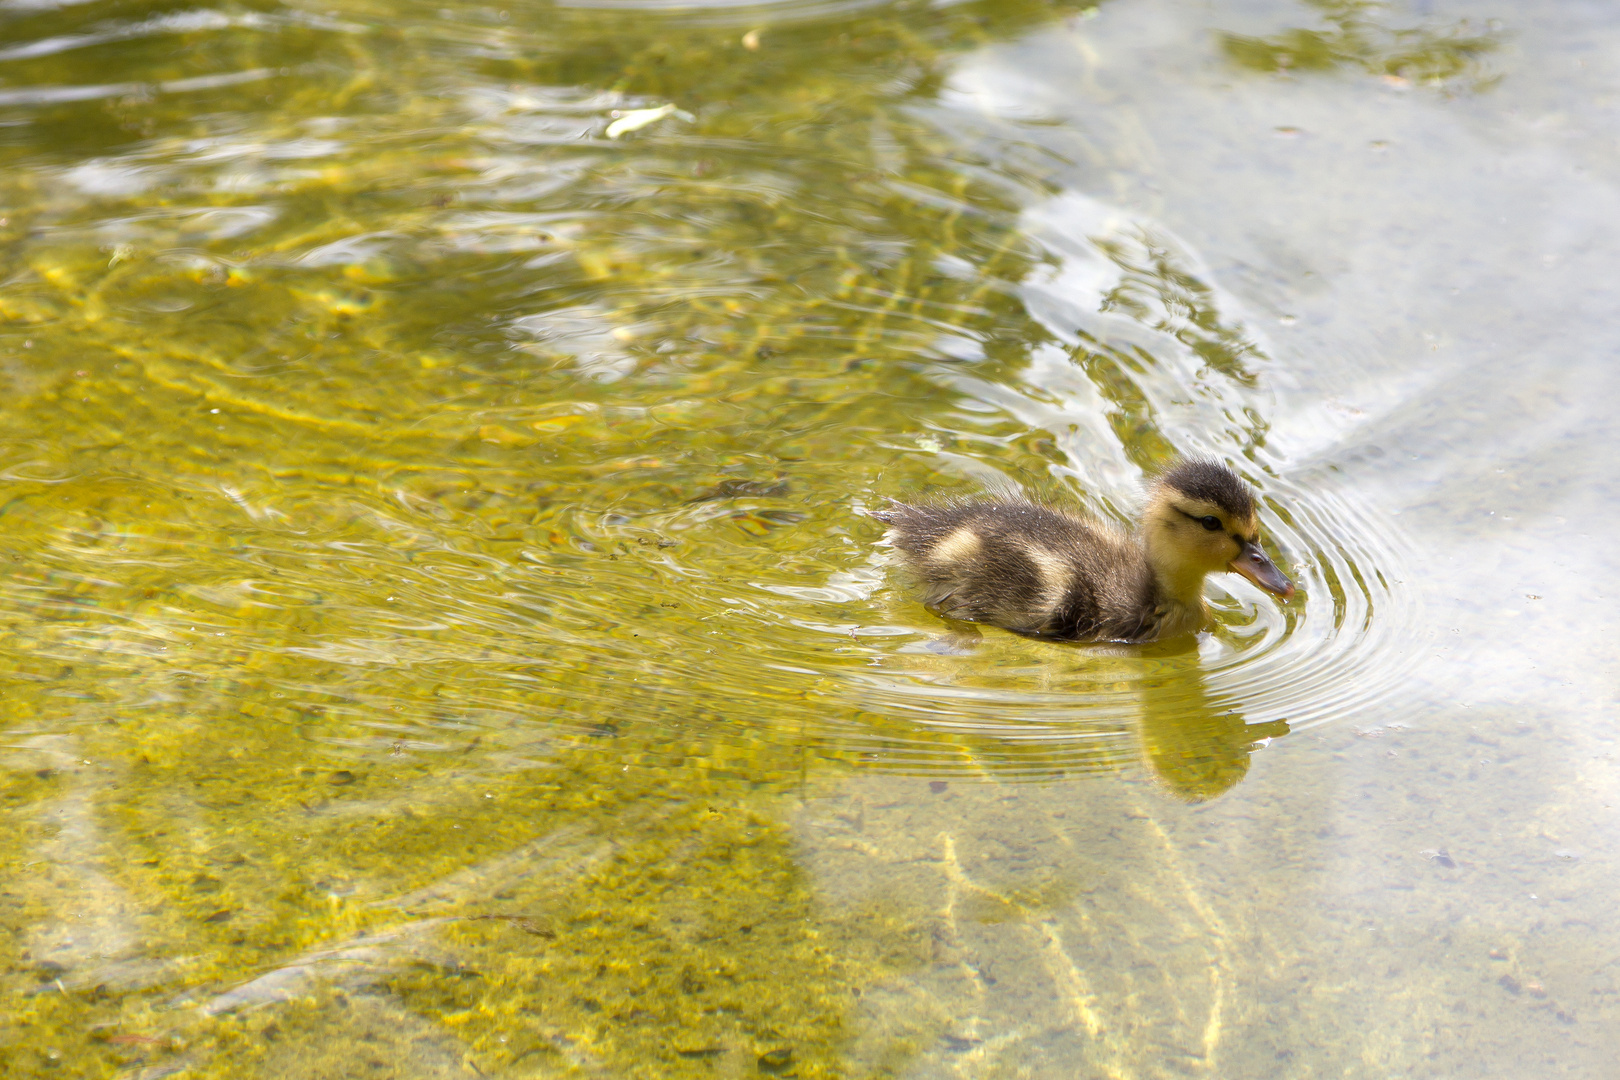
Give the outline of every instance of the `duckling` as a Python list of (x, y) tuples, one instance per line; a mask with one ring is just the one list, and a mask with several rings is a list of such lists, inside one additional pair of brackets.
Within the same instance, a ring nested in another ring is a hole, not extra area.
[(1199, 631), (1209, 620), (1201, 586), (1207, 573), (1233, 571), (1287, 601), (1295, 587), (1260, 547), (1255, 499), (1249, 487), (1227, 467), (1212, 461), (1186, 459), (1154, 481), (1135, 536), (1127, 537), (1102, 524), (1017, 497), (896, 505), (872, 515), (889, 524), (888, 538), (925, 585), (925, 604), (943, 617), (998, 626), (1021, 634), (1065, 640), (1143, 643)]

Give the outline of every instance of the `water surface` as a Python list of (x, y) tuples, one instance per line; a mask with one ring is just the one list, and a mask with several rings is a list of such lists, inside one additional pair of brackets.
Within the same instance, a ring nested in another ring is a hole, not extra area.
[[(1607, 1076), (1620, 1049), (1615, 638), (1614, 383), (1620, 21), (1602, 4), (1376, 6), (1348, 2), (653, 5), (11, 3), (0, 4), (0, 696), (0, 1051), (20, 1076)], [(1196, 642), (1129, 650), (956, 633), (915, 603), (866, 512), (891, 496), (1015, 484), (1124, 525), (1152, 471), (1180, 453), (1220, 457), (1256, 485), (1270, 549), (1302, 589), (1286, 606), (1231, 577), (1209, 583), (1218, 625)]]

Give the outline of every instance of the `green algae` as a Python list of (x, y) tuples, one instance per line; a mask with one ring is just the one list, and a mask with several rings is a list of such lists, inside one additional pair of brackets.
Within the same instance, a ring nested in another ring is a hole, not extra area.
[(1314, 8), (1331, 29), (1293, 28), (1265, 37), (1226, 33), (1221, 36), (1222, 49), (1233, 63), (1258, 72), (1320, 72), (1348, 66), (1401, 83), (1416, 82), (1436, 87), (1457, 84), (1485, 90), (1497, 79), (1483, 63), (1503, 45), (1499, 29), (1475, 30), (1465, 19), (1448, 26), (1399, 27), (1390, 25), (1390, 5), (1366, 0), (1304, 0), (1307, 7)]

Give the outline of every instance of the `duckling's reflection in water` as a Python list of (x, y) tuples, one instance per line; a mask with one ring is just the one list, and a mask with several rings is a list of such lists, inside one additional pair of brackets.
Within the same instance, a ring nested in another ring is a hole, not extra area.
[(1145, 766), (1168, 795), (1190, 803), (1214, 798), (1244, 779), (1252, 752), (1267, 739), (1289, 734), (1287, 721), (1247, 724), (1239, 703), (1210, 691), (1194, 636), (1144, 646), (1056, 643), (953, 621), (949, 632), (911, 643), (889, 654), (881, 672), (865, 676), (867, 706), (882, 702), (891, 721), (878, 724), (889, 747), (869, 758), (908, 771), (976, 772), (991, 778), (1034, 780), (1129, 770), (1135, 762)]
[(1209, 693), (1197, 650), (1193, 642), (1181, 642), (1170, 645), (1149, 647), (1143, 658), (1155, 668), (1141, 683), (1137, 735), (1142, 759), (1168, 792), (1185, 801), (1196, 802), (1214, 798), (1236, 785), (1247, 773), (1252, 752), (1266, 740), (1290, 733), (1285, 719), (1249, 725), (1235, 704), (1217, 699)]

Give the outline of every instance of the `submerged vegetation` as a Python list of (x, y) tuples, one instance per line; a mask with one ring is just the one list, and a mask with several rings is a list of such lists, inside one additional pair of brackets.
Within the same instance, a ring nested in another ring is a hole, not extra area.
[(1410, 82), (1442, 87), (1456, 82), (1480, 90), (1495, 81), (1483, 62), (1502, 45), (1500, 32), (1493, 29), (1475, 30), (1466, 19), (1445, 27), (1398, 27), (1389, 25), (1392, 6), (1372, 0), (1301, 0), (1318, 13), (1328, 29), (1294, 28), (1263, 37), (1224, 33), (1220, 39), (1227, 58), (1247, 69), (1265, 72), (1298, 71), (1324, 71), (1341, 67), (1357, 68), (1402, 84)]

